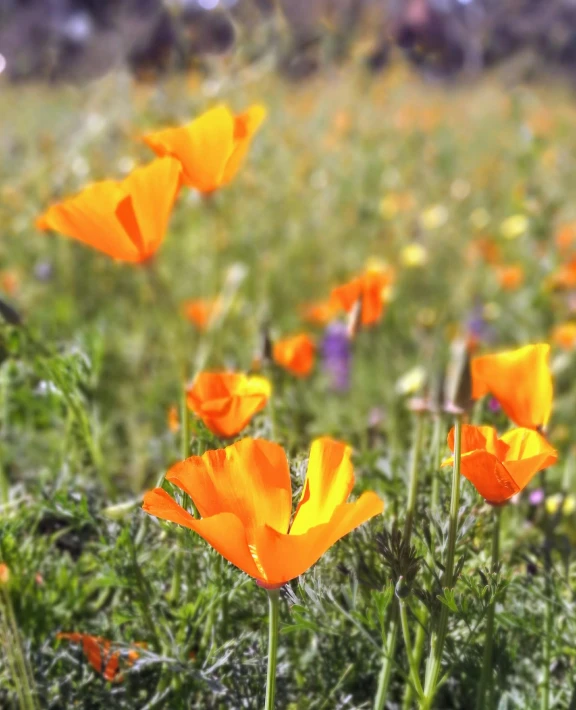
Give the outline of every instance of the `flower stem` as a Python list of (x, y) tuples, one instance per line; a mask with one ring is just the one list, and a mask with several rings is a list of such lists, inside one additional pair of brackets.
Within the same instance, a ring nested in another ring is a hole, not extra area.
[(410, 678), (419, 698), (423, 698), (423, 691), (419, 676), (419, 670), (417, 665), (416, 665), (412, 647), (405, 601), (403, 600), (399, 600), (400, 615), (402, 628), (410, 672)]
[[(453, 578), (460, 497), (460, 493), (462, 429), (462, 415), (457, 415), (455, 421), (455, 444), (450, 511), (447, 556), (443, 581), (443, 587), (451, 588), (454, 582)], [(447, 632), (449, 609), (447, 605), (442, 605), (438, 627), (431, 640), (430, 654), (427, 662), (422, 710), (429, 710), (432, 706), (438, 687), (438, 681), (441, 668), (443, 651)]]
[[(493, 599), (488, 607), (482, 670), (481, 677), (477, 697), (476, 706), (477, 710), (489, 710), (492, 706), (493, 684), (492, 654), (493, 648), (493, 640), (495, 620), (495, 603)], [(491, 562), (491, 573), (494, 574), (498, 568), (500, 539), (500, 529), (501, 507), (494, 507), (493, 513), (492, 553)], [(486, 695), (488, 695), (488, 703), (485, 705)]]
[(269, 604), (269, 630), (268, 659), (266, 693), (265, 710), (274, 710), (276, 683), (276, 673), (277, 661), (278, 639), (279, 603), (280, 589), (267, 589)]
[(550, 704), (550, 669), (552, 657), (552, 631), (553, 627), (552, 608), (552, 601), (551, 596), (552, 592), (550, 580), (550, 568), (546, 572), (546, 596), (545, 617), (544, 640), (544, 660), (541, 705), (541, 710), (549, 710)]
[[(398, 632), (399, 616), (396, 599), (394, 601), (390, 616), (387, 636), (384, 646), (382, 668), (379, 678), (378, 688), (374, 705), (374, 710), (383, 710), (386, 702), (393, 667), (395, 660), (396, 640)], [(409, 494), (403, 536), (403, 541), (409, 545), (411, 537), (417, 499), (418, 483), (418, 468), (423, 437), (424, 423), (424, 418), (422, 414), (417, 414), (413, 445), (412, 449), (409, 476)]]
[(384, 646), (382, 666), (379, 678), (378, 687), (374, 705), (374, 710), (383, 710), (385, 706), (390, 682), (393, 664), (393, 658), (395, 654), (396, 643), (398, 628), (398, 609), (395, 603), (392, 608), (391, 614), (389, 622), (389, 627)]

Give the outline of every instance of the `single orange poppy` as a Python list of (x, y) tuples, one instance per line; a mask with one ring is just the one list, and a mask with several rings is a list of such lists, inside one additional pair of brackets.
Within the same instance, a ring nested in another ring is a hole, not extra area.
[(195, 300), (186, 301), (183, 305), (184, 316), (201, 331), (206, 330), (217, 315), (219, 310), (219, 299), (214, 299), (210, 300), (204, 299), (193, 299)]
[(133, 171), (127, 178), (120, 182), (108, 180), (92, 184), (75, 196), (52, 206), (35, 222), (40, 230), (54, 230), (79, 241), (118, 260), (134, 263), (144, 262), (153, 256), (164, 240), (171, 211), (179, 190), (181, 181), (181, 168), (178, 162), (171, 158), (163, 158)]
[(323, 327), (329, 324), (334, 318), (339, 310), (335, 303), (332, 300), (307, 303), (301, 307), (301, 312), (303, 320), (313, 325)]
[(553, 287), (559, 289), (571, 289), (576, 288), (576, 259), (574, 259), (569, 262), (560, 266), (550, 277), (550, 282)]
[(187, 391), (187, 402), (189, 407), (214, 434), (226, 438), (236, 436), (246, 427), (254, 415), (264, 408), (271, 394), (271, 386), (269, 381), (262, 377), (229, 372), (219, 373), (202, 372), (195, 379), (193, 384)]
[(168, 410), (167, 417), (167, 421), (169, 430), (173, 433), (177, 433), (180, 429), (180, 421), (178, 409), (177, 405), (171, 405)]
[(505, 413), (516, 425), (535, 429), (545, 426), (550, 418), (553, 396), (553, 385), (549, 362), (550, 345), (546, 344), (537, 344), (523, 347), (516, 350), (473, 358), (471, 366), (473, 390), (472, 395), (473, 399), (478, 399), (489, 393), (498, 400)]
[(226, 559), (267, 588), (278, 588), (305, 572), (338, 540), (372, 517), (382, 513), (383, 503), (374, 492), (364, 492), (355, 503), (346, 503), (354, 484), (350, 446), (327, 438), (316, 439), (312, 444), (304, 488), (292, 522), (292, 496), (289, 466), (284, 451), (276, 443), (246, 438), (222, 450), (209, 451), (200, 457), (192, 457), (173, 466), (165, 479), (189, 494), (202, 518), (197, 520), (185, 510), (163, 489), (157, 488), (145, 494), (143, 508), (149, 514), (194, 530)]
[(559, 251), (565, 254), (571, 251), (576, 244), (576, 223), (572, 222), (561, 225), (558, 229), (555, 235), (555, 242)]
[(166, 129), (146, 135), (143, 140), (158, 156), (171, 155), (182, 163), (184, 182), (189, 186), (208, 194), (230, 183), (238, 172), (247, 154), (253, 137), (266, 117), (266, 111), (263, 106), (255, 105), (236, 117), (226, 106), (221, 105), (209, 110), (190, 123), (180, 127)]
[(306, 377), (310, 375), (314, 366), (316, 346), (308, 334), (304, 333), (284, 338), (276, 341), (273, 345), (273, 359), (276, 364), (293, 374), (300, 377)]
[[(464, 425), (462, 429), (462, 445), (461, 472), (471, 482), (486, 501), (494, 505), (501, 505), (525, 488), (537, 472), (554, 464), (558, 459), (557, 453), (549, 443), (536, 431), (523, 428), (513, 429), (499, 438), (495, 429), (488, 426), (479, 427)], [(448, 434), (448, 445), (454, 452), (454, 428)], [(451, 457), (443, 462), (443, 466), (452, 465), (455, 460)]]
[(557, 345), (567, 350), (573, 350), (576, 346), (576, 322), (570, 322), (562, 324), (555, 327), (552, 333), (552, 341)]
[(7, 585), (10, 579), (10, 571), (8, 567), (5, 563), (0, 563), (0, 584)]
[(368, 270), (359, 277), (341, 286), (334, 288), (331, 293), (331, 300), (335, 307), (341, 308), (347, 312), (351, 311), (357, 302), (361, 300), (361, 325), (366, 326), (372, 325), (379, 321), (383, 313), (385, 302), (384, 290), (393, 282), (393, 275), (391, 271), (375, 270)]
[(522, 267), (518, 265), (511, 265), (507, 266), (501, 266), (496, 269), (496, 274), (499, 284), (502, 289), (511, 291), (516, 290), (523, 284), (525, 275)]

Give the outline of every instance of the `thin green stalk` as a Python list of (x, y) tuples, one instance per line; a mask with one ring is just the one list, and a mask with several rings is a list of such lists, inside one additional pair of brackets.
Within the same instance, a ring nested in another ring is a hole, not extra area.
[(434, 425), (432, 447), (433, 454), (432, 467), (432, 478), (431, 507), (432, 511), (438, 511), (440, 499), (439, 472), (441, 459), (442, 446), (441, 448), (442, 430), (444, 422), (442, 414), (436, 414), (434, 420)]
[(416, 507), (418, 488), (418, 468), (423, 436), (424, 424), (424, 417), (420, 412), (416, 416), (416, 424), (409, 475), (409, 491), (406, 516), (404, 526), (403, 539), (408, 545), (410, 542)]
[[(387, 637), (384, 646), (383, 661), (373, 710), (383, 710), (386, 702), (392, 673), (392, 668), (396, 659), (396, 641), (398, 633), (399, 615), (397, 607), (397, 601), (394, 601), (390, 616)], [(424, 416), (419, 412), (416, 416), (416, 423), (409, 472), (409, 492), (406, 516), (404, 525), (403, 540), (408, 544), (410, 543), (416, 507), (418, 487), (418, 469), (424, 429)]]
[(10, 596), (7, 590), (0, 588), (0, 613), (0, 620), (3, 616), (5, 620), (5, 631), (8, 648), (8, 656), (11, 661), (12, 674), (20, 705), (21, 710), (36, 710), (40, 707), (37, 702), (37, 696), (33, 686), (32, 674), (24, 652)]
[(552, 606), (552, 601), (551, 597), (552, 593), (550, 579), (550, 568), (546, 573), (546, 597), (545, 616), (544, 639), (544, 660), (541, 705), (541, 710), (549, 710), (550, 704), (550, 670), (552, 658), (552, 633), (553, 629)]
[[(423, 655), (426, 636), (426, 632), (429, 616), (428, 608), (424, 608), (419, 620), (414, 646), (413, 659), (414, 657), (414, 665), (418, 672), (419, 673)], [(409, 684), (406, 686), (403, 701), (403, 709), (408, 710), (412, 707), (413, 699), (413, 686)]]
[[(443, 581), (444, 587), (451, 588), (454, 582), (453, 578), (460, 497), (462, 426), (462, 415), (457, 415), (455, 421), (455, 443), (450, 512), (447, 556)], [(449, 607), (442, 605), (438, 627), (432, 637), (430, 652), (427, 663), (424, 690), (424, 698), (422, 704), (422, 710), (429, 710), (432, 706), (438, 687), (438, 682), (442, 663), (442, 659), (448, 624)]]
[(269, 604), (269, 632), (268, 657), (265, 710), (273, 710), (275, 705), (276, 676), (278, 639), (279, 605), (280, 589), (267, 589)]
[[(493, 642), (495, 619), (495, 604), (493, 599), (488, 608), (486, 626), (484, 651), (483, 656), (482, 671), (477, 695), (476, 710), (488, 710), (492, 707), (493, 685), (493, 675), (492, 662)], [(499, 557), (501, 508), (496, 506), (493, 510), (493, 524), (492, 545), (491, 568), (492, 575), (496, 572), (498, 565)], [(485, 702), (488, 695), (488, 703)]]
[(415, 690), (419, 698), (423, 698), (423, 691), (419, 676), (419, 670), (415, 662), (415, 658), (413, 652), (407, 614), (405, 600), (399, 600), (400, 617), (408, 661), (409, 665), (410, 677)]
[(377, 694), (375, 699), (374, 710), (383, 710), (387, 699), (388, 690), (390, 682), (396, 646), (396, 642), (398, 630), (398, 608), (395, 603), (392, 608), (389, 624), (389, 628), (384, 647), (382, 667), (379, 678)]

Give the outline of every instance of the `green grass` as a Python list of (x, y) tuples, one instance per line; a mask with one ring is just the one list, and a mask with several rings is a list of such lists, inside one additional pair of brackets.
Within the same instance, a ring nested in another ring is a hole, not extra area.
[[(505, 89), (490, 81), (451, 93), (425, 86), (401, 71), (372, 82), (350, 70), (297, 88), (243, 71), (222, 81), (174, 80), (152, 88), (135, 87), (121, 74), (80, 88), (2, 85), (3, 106), (0, 121), (0, 269), (16, 272), (20, 286), (4, 297), (24, 317), (25, 329), (4, 324), (0, 333), (0, 466), (6, 485), (0, 505), (0, 558), (11, 570), (9, 595), (41, 708), (258, 708), (264, 706), (267, 595), (190, 532), (152, 520), (139, 510), (140, 498), (180, 456), (181, 442), (167, 427), (167, 410), (180, 399), (183, 371), (190, 377), (203, 338), (182, 318), (178, 306), (184, 299), (217, 296), (230, 273), (243, 272), (231, 309), (210, 343), (207, 367), (250, 369), (265, 320), (275, 336), (304, 329), (298, 310), (305, 301), (326, 298), (331, 288), (360, 272), (370, 257), (390, 262), (399, 275), (382, 325), (355, 341), (351, 393), (331, 394), (320, 368), (306, 383), (276, 373), (277, 438), (292, 458), (295, 495), (302, 485), (302, 465), (313, 437), (326, 432), (355, 446), (356, 493), (373, 488), (386, 500), (385, 514), (337, 544), (310, 572), (288, 586), (282, 596), (277, 708), (372, 708), (391, 594), (391, 573), (376, 543), (376, 534), (404, 523), (413, 417), (396, 383), (415, 367), (433, 365), (474, 312), (484, 312), (488, 328), (486, 350), (548, 340), (552, 326), (569, 318), (568, 299), (548, 288), (548, 277), (560, 261), (553, 237), (560, 224), (576, 219), (576, 108), (561, 87)], [(444, 659), (449, 678), (438, 694), (436, 708), (472, 707), (480, 677), (485, 613), (492, 594), (498, 594), (493, 657), (498, 708), (540, 708), (546, 605), (551, 604), (551, 707), (568, 708), (574, 689), (575, 515), (549, 515), (525, 496), (503, 511), (502, 569), (495, 579), (489, 576), (491, 511), (464, 480), (457, 560), (462, 559)], [(177, 204), (167, 239), (150, 268), (123, 266), (66, 239), (36, 232), (33, 219), (53, 200), (80, 189), (87, 181), (118, 176), (153, 157), (138, 139), (146, 130), (191, 118), (219, 100), (239, 110), (255, 101), (266, 103), (270, 114), (234, 184), (206, 204), (185, 190)], [(575, 354), (554, 351), (556, 400), (549, 436), (560, 452), (559, 464), (531, 485), (553, 493), (573, 493)], [(434, 469), (431, 422), (425, 429), (414, 543), (424, 557), (432, 529), (436, 559), (441, 560), (448, 526), (449, 473), (441, 473), (441, 511), (430, 510), (430, 479)], [(119, 684), (109, 684), (90, 668), (78, 647), (55, 638), (61, 631), (76, 631), (109, 638), (125, 650), (136, 641), (149, 644)], [(478, 238), (494, 237), (506, 263), (521, 263), (527, 278), (519, 291), (502, 291), (493, 270), (473, 255), (473, 245)], [(441, 607), (431, 575), (422, 563), (408, 605), (417, 611), (423, 598), (435, 620)], [(409, 667), (400, 641), (390, 689), (390, 702), (401, 703)], [(16, 702), (9, 665), (0, 657), (0, 708)], [(425, 247), (428, 263), (417, 269), (403, 265), (404, 248), (414, 241)], [(514, 214), (527, 217), (527, 230), (515, 240), (502, 235), (502, 222)], [(194, 424), (193, 453), (221, 445), (203, 427)], [(246, 434), (270, 436), (269, 415), (261, 413)], [(485, 408), (476, 415), (505, 429), (506, 418)], [(554, 566), (547, 583), (544, 571), (548, 551)], [(380, 423), (368, 426), (376, 408)], [(37, 278), (47, 264), (50, 278)], [(410, 611), (413, 636), (418, 625)]]

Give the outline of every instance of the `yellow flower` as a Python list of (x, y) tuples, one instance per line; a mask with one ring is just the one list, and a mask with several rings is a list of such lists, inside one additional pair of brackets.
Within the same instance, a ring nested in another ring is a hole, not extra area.
[(507, 218), (500, 224), (500, 234), (505, 238), (511, 240), (518, 238), (524, 234), (528, 229), (529, 225), (529, 219), (524, 215), (517, 214), (519, 215), (514, 215)]
[(423, 212), (420, 217), (420, 223), (422, 228), (428, 230), (433, 230), (443, 226), (448, 220), (448, 209), (443, 205), (439, 204), (430, 207)]
[[(563, 499), (563, 495), (559, 493), (549, 496), (546, 500), (546, 509), (549, 514), (555, 514), (559, 509)], [(571, 515), (576, 509), (576, 497), (572, 495), (568, 495), (565, 499), (562, 508), (562, 515)]]
[(425, 247), (418, 243), (412, 243), (403, 248), (400, 254), (401, 263), (408, 268), (417, 268), (426, 265), (428, 258), (428, 253)]

